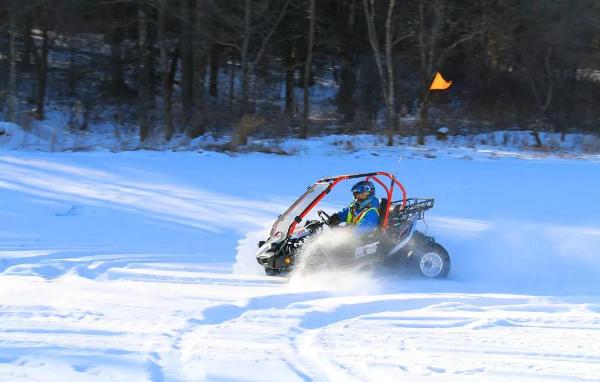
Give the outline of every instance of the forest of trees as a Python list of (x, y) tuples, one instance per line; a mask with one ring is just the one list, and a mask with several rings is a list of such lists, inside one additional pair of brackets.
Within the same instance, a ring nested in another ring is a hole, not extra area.
[[(390, 144), (392, 136), (409, 134), (409, 124), (420, 137), (443, 125), (459, 132), (517, 128), (534, 131), (575, 131), (600, 132), (600, 1), (596, 0), (0, 0), (0, 118), (22, 124), (26, 118), (44, 120), (50, 108), (78, 115), (75, 121), (64, 128), (87, 130), (97, 118), (132, 127), (143, 141), (149, 138), (169, 140), (176, 135), (197, 137), (210, 131), (231, 135), (236, 144), (245, 144), (249, 135), (305, 137), (333, 132), (376, 132), (385, 134)], [(427, 94), (428, 84), (438, 70), (455, 84), (449, 91)]]

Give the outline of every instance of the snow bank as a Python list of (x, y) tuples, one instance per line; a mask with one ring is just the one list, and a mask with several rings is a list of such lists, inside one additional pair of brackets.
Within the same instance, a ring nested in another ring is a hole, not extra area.
[[(584, 156), (597, 158), (600, 153), (600, 137), (594, 134), (584, 133), (562, 133), (540, 132), (539, 136), (542, 141), (543, 148), (535, 148), (536, 140), (530, 130), (499, 131), (467, 135), (446, 127), (441, 127), (447, 134), (447, 140), (438, 140), (435, 135), (425, 136), (425, 146), (416, 146), (416, 137), (394, 136), (395, 147), (387, 147), (385, 136), (373, 134), (338, 134), (298, 139), (292, 137), (284, 140), (271, 138), (249, 137), (248, 146), (240, 150), (282, 153), (293, 155), (327, 155), (350, 154), (368, 150), (373, 155), (380, 155), (387, 152), (398, 152), (399, 148), (409, 145), (406, 151), (407, 156), (411, 155), (431, 157), (437, 156), (439, 151), (458, 156), (470, 155), (472, 151), (485, 155), (529, 158), (575, 156)], [(55, 111), (48, 111), (44, 121), (31, 120), (27, 122), (27, 127), (23, 128), (8, 122), (0, 122), (0, 148), (9, 149), (23, 149), (47, 151), (79, 151), (106, 150), (123, 151), (144, 149), (188, 151), (213, 150), (217, 147), (222, 147), (232, 139), (228, 136), (217, 136), (208, 134), (192, 139), (180, 134), (173, 137), (169, 142), (165, 142), (159, 137), (151, 138), (142, 143), (135, 128), (121, 126), (105, 122), (91, 123), (86, 130), (82, 130), (74, 125), (71, 114)]]
[(24, 141), (26, 133), (21, 127), (16, 124), (8, 122), (0, 122), (0, 148), (4, 148), (13, 149), (18, 147)]

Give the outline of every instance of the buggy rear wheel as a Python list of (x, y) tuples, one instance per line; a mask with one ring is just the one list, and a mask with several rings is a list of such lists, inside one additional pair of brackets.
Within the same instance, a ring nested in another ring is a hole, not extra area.
[(277, 276), (281, 274), (281, 271), (277, 269), (265, 268), (265, 274), (268, 276)]
[(434, 242), (431, 242), (415, 248), (410, 256), (410, 261), (417, 272), (422, 276), (428, 278), (446, 278), (450, 270), (450, 258), (447, 251), (439, 244)]

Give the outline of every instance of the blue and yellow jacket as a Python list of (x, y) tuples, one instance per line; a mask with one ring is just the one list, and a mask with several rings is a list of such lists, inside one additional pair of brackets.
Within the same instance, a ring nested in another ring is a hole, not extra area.
[(370, 231), (379, 227), (379, 200), (375, 197), (371, 197), (370, 201), (365, 208), (360, 209), (355, 207), (357, 206), (356, 202), (352, 202), (349, 206), (338, 212), (341, 222), (346, 222), (346, 225), (354, 225), (362, 232)]

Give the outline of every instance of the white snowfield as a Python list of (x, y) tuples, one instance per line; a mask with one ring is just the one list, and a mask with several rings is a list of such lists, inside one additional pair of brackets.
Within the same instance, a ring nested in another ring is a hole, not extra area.
[[(303, 150), (293, 157), (258, 154), (227, 155), (209, 152), (109, 152), (59, 153), (0, 151), (0, 381), (523, 381), (600, 381), (600, 157), (562, 159), (533, 152), (433, 148), (408, 150), (397, 174), (411, 196), (435, 196), (436, 203), (421, 227), (445, 246), (453, 259), (448, 280), (426, 280), (398, 275), (343, 271), (289, 278), (264, 276), (253, 255), (272, 221), (315, 180), (329, 175), (378, 170), (395, 171), (399, 148), (366, 147), (350, 152), (316, 143), (312, 150)], [(349, 201), (351, 182), (345, 182), (326, 202), (332, 211)]]

